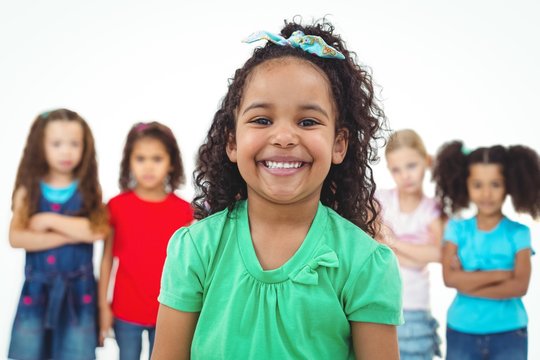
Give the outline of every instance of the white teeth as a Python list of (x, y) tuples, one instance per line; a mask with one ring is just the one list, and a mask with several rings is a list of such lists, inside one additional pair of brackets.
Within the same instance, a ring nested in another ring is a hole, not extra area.
[(281, 169), (298, 168), (302, 166), (302, 162), (283, 162), (269, 161), (265, 161), (265, 165), (267, 168), (274, 169)]

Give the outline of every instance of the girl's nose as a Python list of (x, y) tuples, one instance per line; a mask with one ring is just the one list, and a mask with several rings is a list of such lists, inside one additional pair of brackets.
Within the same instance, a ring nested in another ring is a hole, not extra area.
[(277, 121), (274, 126), (274, 131), (272, 135), (271, 141), (273, 145), (285, 148), (293, 146), (298, 143), (298, 135), (293, 125), (287, 123), (283, 124), (279, 124)]

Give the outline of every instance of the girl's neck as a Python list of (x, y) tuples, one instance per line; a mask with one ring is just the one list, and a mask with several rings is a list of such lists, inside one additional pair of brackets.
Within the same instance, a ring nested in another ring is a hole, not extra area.
[(420, 203), (424, 195), (422, 190), (412, 193), (401, 192), (398, 188), (397, 193), (400, 211), (406, 213), (414, 211)]
[(499, 211), (499, 212), (491, 214), (487, 214), (477, 213), (476, 217), (477, 221), (477, 228), (480, 230), (487, 231), (491, 230), (496, 227), (503, 217), (502, 211)]
[(135, 187), (133, 190), (134, 192), (140, 199), (148, 201), (153, 201), (155, 202), (164, 200), (168, 195), (168, 194), (163, 188), (153, 189), (147, 189), (139, 187)]
[(291, 258), (301, 246), (310, 228), (318, 208), (318, 199), (312, 199), (290, 205), (284, 205), (272, 203), (258, 197), (250, 197), (248, 204), (248, 213), (251, 237), (256, 255), (262, 268), (265, 270), (275, 269), (281, 266)]
[(54, 173), (50, 172), (44, 177), (43, 181), (49, 185), (53, 187), (65, 187), (71, 184), (74, 180), (73, 174), (68, 174)]
[(257, 197), (250, 197), (248, 201), (248, 213), (250, 220), (262, 225), (273, 227), (280, 227), (297, 226), (300, 224), (311, 224), (312, 221), (317, 211), (319, 201), (316, 199), (311, 199), (293, 204), (283, 204), (273, 203)]

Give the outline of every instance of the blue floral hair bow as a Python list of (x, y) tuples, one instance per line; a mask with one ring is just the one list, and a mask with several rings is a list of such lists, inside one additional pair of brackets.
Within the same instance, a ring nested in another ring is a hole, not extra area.
[(313, 35), (305, 35), (302, 31), (298, 30), (291, 34), (291, 36), (287, 39), (280, 35), (265, 31), (261, 31), (254, 33), (242, 42), (250, 43), (264, 39), (281, 46), (289, 46), (302, 49), (307, 52), (323, 58), (344, 59), (345, 57), (342, 53), (327, 44), (321, 37)]

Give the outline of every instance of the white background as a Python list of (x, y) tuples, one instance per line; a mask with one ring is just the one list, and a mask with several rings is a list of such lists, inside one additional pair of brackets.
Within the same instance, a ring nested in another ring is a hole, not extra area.
[[(279, 31), (284, 20), (300, 13), (306, 21), (328, 14), (350, 49), (356, 51), (361, 61), (371, 67), (392, 128), (414, 127), (423, 137), (432, 154), (445, 141), (462, 138), (469, 147), (496, 144), (526, 144), (540, 151), (539, 128), (540, 111), (537, 103), (540, 92), (540, 3), (533, 1), (353, 1), (307, 1), (267, 2), (241, 1), (199, 2), (187, 6), (178, 1), (59, 1), (0, 0), (0, 232), (4, 240), (0, 242), (0, 359), (7, 353), (11, 325), (23, 277), (24, 251), (10, 248), (7, 240), (11, 193), (16, 171), (30, 124), (38, 113), (57, 107), (67, 107), (80, 113), (90, 124), (97, 142), (100, 175), (106, 201), (118, 192), (117, 179), (124, 138), (133, 122), (157, 120), (169, 125), (177, 136), (188, 174), (193, 170), (195, 152), (204, 137), (214, 112), (226, 89), (227, 80), (248, 57), (254, 46), (239, 41), (256, 30)], [(525, 301), (530, 317), (530, 359), (540, 359), (540, 308), (537, 255), (533, 260), (533, 277)], [(444, 328), (445, 312), (455, 292), (442, 286), (439, 266), (433, 265), (432, 309)], [(527, 217), (515, 215), (507, 205), (507, 215), (533, 227), (533, 245), (538, 249), (539, 225)], [(380, 187), (391, 187), (392, 183), (383, 161), (375, 167), (376, 178)], [(113, 359), (117, 351), (111, 340), (98, 354), (99, 359)], [(189, 182), (180, 193), (188, 200), (194, 192)], [(432, 193), (433, 185), (426, 183), (427, 193)], [(98, 243), (95, 261), (99, 261), (100, 247)]]

